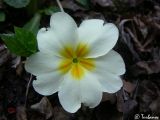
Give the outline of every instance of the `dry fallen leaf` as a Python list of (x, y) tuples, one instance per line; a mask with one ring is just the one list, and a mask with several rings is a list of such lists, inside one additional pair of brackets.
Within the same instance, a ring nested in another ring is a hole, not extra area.
[(151, 82), (151, 80), (145, 80), (140, 83), (137, 94), (137, 98), (139, 101), (139, 106), (140, 112), (148, 112), (151, 110), (149, 109), (153, 110), (154, 113), (155, 111), (155, 109), (158, 110), (160, 109), (157, 109), (159, 107), (159, 103), (160, 99), (159, 98), (160, 94), (160, 90), (159, 86), (160, 84), (159, 79), (155, 80), (153, 78)]
[(160, 61), (159, 60), (156, 60), (152, 61), (142, 61), (138, 62), (132, 66), (131, 65), (131, 69), (132, 71), (134, 76), (142, 75), (143, 74), (149, 74), (147, 75), (158, 73), (160, 72)]
[(124, 98), (123, 100), (122, 88), (121, 90), (117, 92), (117, 109), (119, 112), (123, 112)]
[(14, 56), (16, 55), (12, 56), (13, 60), (12, 61), (12, 68), (17, 68), (21, 61), (21, 57), (19, 56)]
[(129, 82), (131, 81), (127, 81), (123, 80), (123, 89), (129, 93), (131, 94), (135, 89), (136, 88), (136, 84), (134, 83)]
[(31, 106), (31, 108), (43, 114), (45, 114), (47, 120), (48, 119), (52, 116), (53, 116), (53, 108), (51, 104), (47, 98), (48, 97), (43, 97), (40, 102), (35, 104)]
[(0, 116), (0, 120), (7, 120), (6, 116), (4, 114)]
[(107, 7), (113, 7), (114, 6), (114, 2), (113, 4), (112, 0), (93, 0), (90, 2), (93, 2), (93, 4), (97, 4), (96, 3), (100, 5), (100, 6)]
[(11, 56), (10, 52), (7, 50), (5, 46), (0, 44), (0, 66), (7, 62), (10, 58)]
[(117, 108), (119, 112), (123, 112), (125, 114), (129, 114), (137, 105), (137, 101), (136, 100), (131, 98), (124, 90), (125, 89), (120, 89), (122, 90), (118, 91), (117, 96)]
[(123, 120), (123, 113), (118, 111), (115, 104), (110, 104), (112, 103), (105, 101), (107, 102), (103, 102), (95, 108), (95, 110), (93, 111), (91, 119), (82, 119), (85, 120)]
[(61, 2), (62, 6), (65, 8), (69, 9), (73, 11), (81, 10), (85, 10), (85, 9), (76, 4), (74, 0), (65, 0)]
[(16, 116), (17, 120), (27, 120), (27, 116), (26, 109), (24, 106), (19, 106), (18, 105), (17, 110)]
[(116, 94), (103, 93), (102, 102), (109, 101), (113, 104), (116, 102)]
[(54, 115), (52, 120), (72, 120), (70, 119), (71, 115), (71, 114), (67, 112), (61, 107), (55, 106), (53, 109), (53, 111)]
[(152, 101), (152, 102), (149, 106), (149, 107), (152, 111), (154, 114), (159, 115), (160, 115), (160, 103), (159, 105), (160, 101), (160, 94), (159, 96), (156, 100)]

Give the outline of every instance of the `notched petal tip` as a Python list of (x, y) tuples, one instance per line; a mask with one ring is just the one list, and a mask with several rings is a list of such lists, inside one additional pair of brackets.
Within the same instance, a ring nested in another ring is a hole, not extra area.
[(52, 73), (48, 73), (40, 75), (37, 76), (37, 80), (34, 80), (33, 83), (33, 87), (35, 90), (37, 92), (42, 95), (46, 96), (51, 95), (55, 93), (59, 90), (59, 87), (62, 81), (61, 75), (57, 72), (50, 72)]
[[(58, 96), (60, 101), (60, 103), (64, 109), (66, 111), (70, 113), (74, 113), (78, 111), (81, 107), (81, 102), (76, 100), (74, 100), (74, 103), (72, 100), (72, 103), (69, 101), (66, 100), (71, 99), (72, 99), (72, 98), (68, 98), (67, 96), (65, 100), (64, 94), (63, 97), (60, 92), (58, 92)], [(78, 94), (78, 93), (77, 92), (77, 94)], [(73, 98), (74, 99), (76, 98)]]
[(81, 28), (83, 26), (88, 27), (95, 27), (95, 25), (101, 27), (104, 25), (104, 20), (98, 19), (87, 19), (89, 20), (84, 20), (80, 25)]
[(81, 108), (81, 104), (78, 105), (73, 108), (68, 109), (68, 108), (63, 107), (67, 112), (71, 113), (75, 113)]
[(74, 113), (81, 107), (81, 103), (79, 93), (79, 81), (73, 80), (71, 75), (69, 73), (67, 74), (66, 74), (62, 83), (59, 88), (60, 88), (58, 92), (58, 95), (60, 103), (62, 106), (67, 112)]
[[(85, 40), (88, 42), (88, 46), (89, 45), (91, 50), (90, 51), (87, 57), (88, 58), (96, 58), (104, 55), (108, 53), (116, 44), (118, 40), (119, 35), (119, 31), (117, 27), (115, 27), (117, 26), (111, 23), (107, 23), (103, 25), (101, 22), (101, 25), (98, 25), (95, 30), (95, 28), (90, 26), (90, 27), (91, 28), (86, 30), (93, 31), (95, 32), (90, 32), (86, 31), (84, 34), (83, 30), (79, 29), (79, 31), (82, 35), (80, 36), (84, 36), (83, 39), (85, 39), (85, 36), (91, 35), (88, 37), (89, 41)], [(83, 29), (85, 29), (84, 26)], [(96, 26), (95, 24), (94, 26)], [(98, 28), (98, 32), (97, 30)], [(83, 27), (83, 24), (82, 25)]]

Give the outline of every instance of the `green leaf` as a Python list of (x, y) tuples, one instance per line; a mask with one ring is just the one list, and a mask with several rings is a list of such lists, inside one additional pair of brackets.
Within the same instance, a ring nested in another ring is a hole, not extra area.
[(16, 8), (20, 8), (25, 7), (29, 4), (30, 0), (4, 0), (4, 2), (5, 2), (12, 7)]
[(27, 57), (31, 55), (32, 54), (36, 53), (38, 51), (37, 47), (37, 43), (35, 35), (33, 33), (22, 28), (15, 27), (15, 34), (1, 34), (0, 36), (5, 43), (8, 49), (15, 54), (20, 56), (24, 56)]
[(4, 22), (5, 21), (5, 17), (6, 17), (4, 12), (0, 11), (0, 22)]
[(28, 22), (25, 24), (23, 28), (32, 32), (36, 35), (39, 29), (41, 17), (41, 14), (37, 13), (36, 13), (32, 19)]
[(89, 0), (76, 0), (76, 2), (85, 7), (85, 8), (89, 8)]
[(26, 6), (27, 13), (30, 15), (33, 15), (38, 12), (39, 9), (38, 8), (39, 5), (43, 4), (44, 1), (42, 0), (30, 0), (29, 4)]
[(53, 6), (50, 7), (45, 9), (44, 8), (44, 13), (47, 15), (51, 15), (56, 12), (59, 12), (60, 11), (59, 7)]

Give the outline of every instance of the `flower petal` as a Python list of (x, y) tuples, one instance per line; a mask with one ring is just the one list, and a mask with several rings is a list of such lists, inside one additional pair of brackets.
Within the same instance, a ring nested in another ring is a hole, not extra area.
[(111, 51), (106, 54), (106, 55), (96, 58), (95, 57), (95, 61), (96, 69), (97, 69), (96, 72), (101, 71), (106, 71), (113, 74), (117, 75), (121, 75), (125, 73), (125, 64), (121, 56), (116, 51), (112, 50)]
[(50, 72), (54, 72), (58, 67), (58, 62), (60, 61), (60, 57), (59, 57), (53, 55), (47, 54), (40, 52), (38, 52), (32, 55), (26, 60), (25, 67), (26, 71), (31, 73), (35, 75), (38, 75)]
[(46, 28), (41, 28), (38, 33), (37, 35), (38, 47), (41, 52), (49, 53), (57, 55), (59, 55), (59, 52), (62, 46), (60, 42), (56, 36), (53, 30), (49, 28), (48, 29)]
[(81, 107), (80, 94), (79, 81), (78, 80), (74, 80), (70, 77), (72, 77), (68, 72), (64, 78), (64, 79), (60, 87), (60, 89), (58, 93), (59, 99), (61, 104), (65, 110), (71, 113), (74, 113), (75, 112)]
[(71, 16), (64, 12), (58, 12), (56, 13), (51, 16), (50, 23), (51, 28), (53, 29), (57, 37), (64, 45), (68, 44), (69, 45), (75, 45), (75, 43), (78, 37), (77, 32), (77, 26), (75, 22)]
[(104, 55), (110, 51), (115, 45), (118, 39), (119, 35), (118, 29), (115, 25), (111, 23), (108, 23), (104, 25), (101, 36), (97, 39), (94, 42), (93, 40), (90, 46), (92, 48), (90, 48), (91, 50), (88, 56), (89, 57), (96, 57)]
[(79, 29), (78, 27), (79, 41), (80, 42), (84, 43), (83, 42), (87, 43), (85, 42), (89, 43), (92, 42), (92, 41), (97, 39), (101, 35), (103, 27), (104, 21), (99, 19), (93, 19), (89, 20), (85, 20), (81, 23)]
[(84, 105), (91, 107), (89, 108), (93, 108), (95, 107), (99, 104), (102, 98), (102, 89), (100, 84), (96, 76), (88, 72), (87, 72), (85, 77), (81, 80), (80, 79), (81, 94), (82, 103), (84, 103)]
[(121, 89), (121, 88), (123, 84), (121, 78), (118, 76), (113, 75), (115, 74), (107, 73), (106, 71), (102, 71), (104, 72), (100, 72), (102, 73), (97, 75), (99, 75), (99, 81), (101, 85), (103, 88), (103, 92), (114, 93)]
[(90, 50), (87, 56), (87, 58), (93, 58), (101, 56), (107, 53), (113, 48), (116, 43), (118, 39), (119, 34), (118, 29), (114, 24), (110, 23), (108, 23), (103, 26), (103, 21), (101, 20), (90, 20), (81, 25), (78, 30), (79, 36), (79, 38), (83, 43), (88, 45)]
[(63, 79), (61, 78), (63, 78), (61, 74), (60, 75), (58, 71), (54, 71), (56, 72), (47, 73), (42, 75), (37, 76), (37, 80), (34, 80), (33, 82), (33, 86), (36, 92), (40, 93), (38, 94), (47, 95), (51, 95), (56, 92), (57, 92), (61, 83)]

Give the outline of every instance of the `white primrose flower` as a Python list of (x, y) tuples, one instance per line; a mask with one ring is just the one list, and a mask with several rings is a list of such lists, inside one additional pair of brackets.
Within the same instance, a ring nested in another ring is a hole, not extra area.
[(38, 33), (37, 37), (39, 52), (32, 55), (28, 58), (25, 64), (25, 69), (29, 72), (36, 76), (37, 80), (33, 80), (33, 86), (35, 90), (40, 94), (45, 95), (51, 95), (54, 93), (58, 92), (58, 96), (61, 104), (64, 109), (69, 112), (74, 113), (80, 108), (82, 103), (87, 106), (93, 108), (97, 106), (101, 101), (103, 92), (114, 93), (119, 90), (122, 86), (122, 81), (119, 76), (125, 73), (125, 66), (124, 62), (122, 58), (118, 53), (113, 50), (111, 50), (117, 42), (119, 34), (117, 27), (111, 23), (106, 23), (105, 25), (103, 20), (97, 19), (84, 20), (78, 28), (75, 22), (71, 16), (64, 12), (57, 12), (51, 16), (49, 28), (41, 28)]

